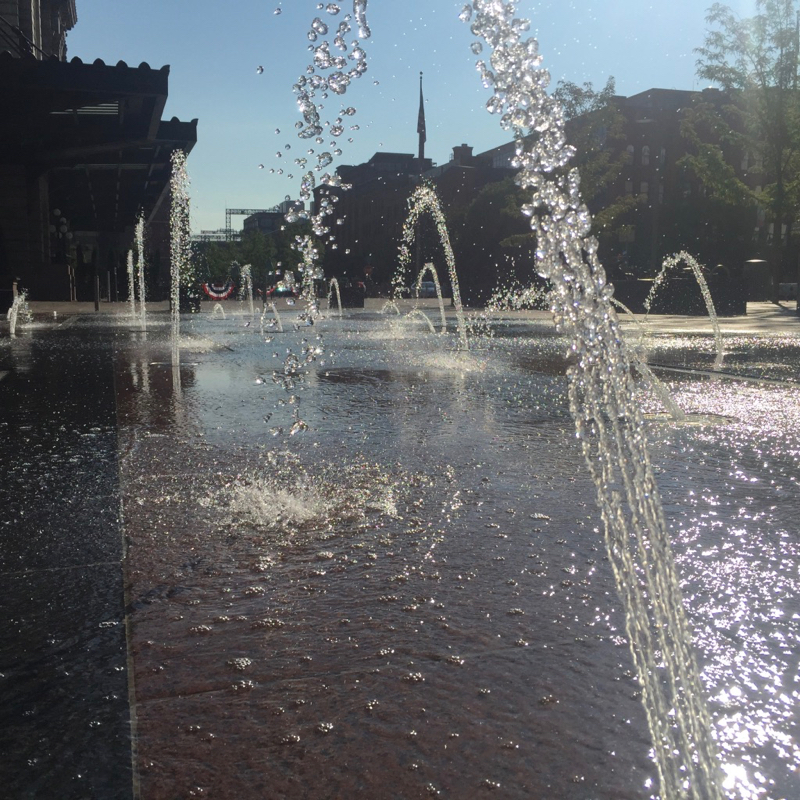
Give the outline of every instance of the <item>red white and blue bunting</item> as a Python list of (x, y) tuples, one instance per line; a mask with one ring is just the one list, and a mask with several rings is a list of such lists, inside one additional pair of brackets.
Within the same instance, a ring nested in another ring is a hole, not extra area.
[(224, 284), (220, 283), (203, 283), (202, 287), (207, 296), (212, 299), (217, 301), (229, 298), (233, 293), (235, 289), (235, 285), (232, 280), (228, 280)]

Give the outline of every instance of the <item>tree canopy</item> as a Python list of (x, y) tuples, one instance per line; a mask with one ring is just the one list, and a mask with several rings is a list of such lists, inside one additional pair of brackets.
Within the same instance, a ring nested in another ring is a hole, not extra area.
[(684, 133), (691, 147), (686, 163), (720, 201), (732, 206), (756, 205), (762, 208), (766, 223), (761, 231), (762, 244), (769, 249), (775, 287), (780, 279), (791, 237), (792, 227), (800, 210), (800, 103), (798, 99), (798, 70), (800, 50), (800, 13), (797, 0), (756, 0), (756, 15), (750, 18), (741, 18), (730, 7), (718, 2), (712, 5), (706, 17), (709, 26), (703, 46), (697, 50), (697, 75), (717, 86), (724, 94), (723, 103), (698, 103), (686, 119)]

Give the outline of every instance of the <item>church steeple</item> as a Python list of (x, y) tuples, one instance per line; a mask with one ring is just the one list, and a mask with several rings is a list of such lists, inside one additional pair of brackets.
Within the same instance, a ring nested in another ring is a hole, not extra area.
[(420, 171), (423, 171), (425, 158), (426, 127), (422, 83), (423, 73), (420, 71), (420, 99), (418, 116), (417, 131), (419, 138), (419, 150), (418, 155), (420, 166)]

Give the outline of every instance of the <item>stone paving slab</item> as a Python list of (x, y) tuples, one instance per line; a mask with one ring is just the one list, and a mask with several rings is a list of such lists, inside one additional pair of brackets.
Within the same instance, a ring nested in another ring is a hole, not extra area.
[(2, 342), (0, 353), (0, 429), (0, 476), (4, 499), (0, 520), (0, 611), (3, 621), (0, 643), (0, 796), (17, 798), (132, 798), (131, 738), (122, 570), (122, 544), (111, 338), (63, 329), (42, 330)]
[(119, 562), (3, 574), (0, 594), (4, 623), (0, 649), (0, 784), (2, 796), (10, 798), (131, 798), (131, 748), (126, 667), (127, 654), (122, 606), (123, 588)]

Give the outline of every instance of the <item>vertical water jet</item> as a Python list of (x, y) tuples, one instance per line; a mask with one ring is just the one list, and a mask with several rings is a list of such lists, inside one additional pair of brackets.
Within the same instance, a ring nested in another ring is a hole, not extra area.
[(715, 336), (716, 356), (713, 369), (719, 369), (723, 366), (724, 352), (721, 332), (715, 308), (707, 282), (703, 274), (701, 266), (693, 256), (686, 251), (681, 251), (664, 259), (661, 270), (656, 277), (644, 303), (645, 311), (649, 314), (653, 300), (660, 286), (666, 281), (669, 271), (682, 262), (686, 263), (691, 269), (696, 279), (706, 306)]
[(146, 307), (145, 268), (145, 248), (144, 217), (142, 212), (137, 221), (135, 232), (135, 238), (137, 254), (138, 290), (140, 309), (140, 319), (142, 332), (147, 330)]
[(469, 349), (466, 326), (455, 263), (455, 259), (450, 241), (445, 218), (436, 191), (430, 186), (422, 183), (413, 193), (409, 199), (409, 214), (404, 224), (402, 238), (399, 250), (399, 263), (393, 279), (393, 297), (398, 298), (406, 283), (408, 266), (411, 260), (411, 246), (415, 239), (416, 222), (423, 213), (428, 213), (434, 220), (445, 255), (456, 314), (460, 346), (464, 351)]
[(188, 191), (189, 181), (186, 169), (186, 155), (183, 150), (178, 149), (172, 153), (171, 160), (172, 167), (170, 184), (171, 198), (170, 222), (171, 290), (170, 294), (171, 306), (171, 321), (173, 356), (173, 361), (177, 362), (179, 353), (181, 285), (188, 285), (191, 271), (190, 204)]
[[(582, 200), (578, 170), (569, 166), (575, 150), (566, 143), (564, 114), (558, 102), (545, 91), (551, 77), (541, 66), (537, 40), (525, 37), (531, 21), (514, 17), (514, 4), (487, 0), (475, 0), (464, 6), (460, 19), (471, 22), (471, 32), (490, 47), (489, 62), (477, 61), (484, 85), (494, 91), (486, 107), (516, 139), (517, 184), (531, 192), (531, 200), (522, 207), (537, 240), (536, 263), (539, 274), (552, 282), (551, 308), (558, 331), (569, 337), (572, 366), (568, 368), (569, 402), (587, 465), (592, 475), (604, 524), (607, 550), (624, 607), (630, 648), (642, 687), (643, 700), (654, 745), (663, 798), (721, 798), (716, 752), (662, 507), (651, 463), (627, 351), (610, 298), (612, 293), (597, 255), (598, 242), (591, 234), (592, 217)], [(484, 46), (478, 41), (474, 53)]]

